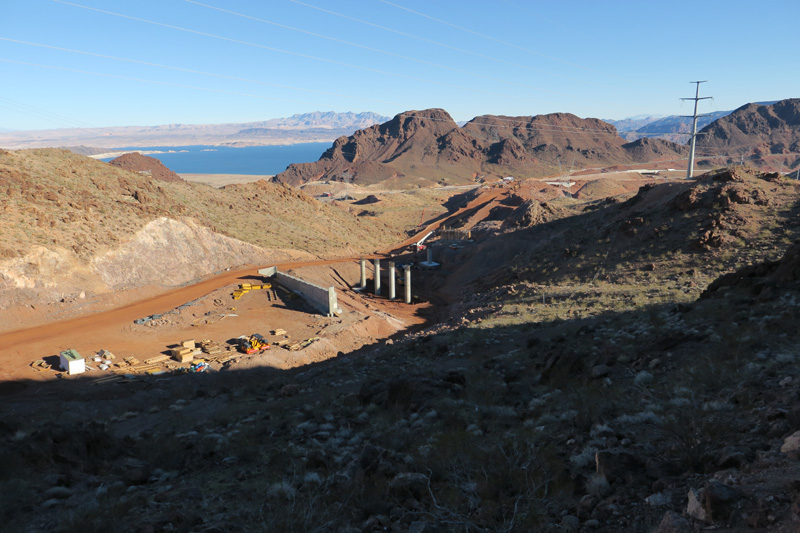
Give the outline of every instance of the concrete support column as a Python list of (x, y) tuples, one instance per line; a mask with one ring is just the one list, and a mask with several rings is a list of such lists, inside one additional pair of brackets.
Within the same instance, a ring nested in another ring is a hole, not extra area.
[(374, 285), (375, 295), (380, 295), (380, 290), (381, 286), (380, 281), (380, 258), (376, 258), (374, 261)]
[(396, 296), (395, 291), (395, 262), (389, 262), (389, 299), (394, 300)]
[(433, 256), (432, 251), (432, 247), (428, 246), (427, 249), (427, 261), (429, 264), (433, 262), (432, 259)]
[(362, 258), (360, 260), (360, 287), (362, 290), (366, 288), (366, 259)]
[(407, 266), (404, 270), (405, 278), (405, 303), (410, 305), (411, 301), (411, 270)]

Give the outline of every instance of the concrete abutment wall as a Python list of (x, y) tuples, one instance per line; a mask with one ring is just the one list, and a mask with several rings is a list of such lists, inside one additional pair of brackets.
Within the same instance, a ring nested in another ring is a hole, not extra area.
[(273, 278), (276, 282), (301, 296), (310, 304), (321, 313), (327, 316), (339, 315), (343, 312), (339, 307), (335, 288), (332, 286), (325, 288), (318, 286), (286, 273), (280, 272), (276, 266), (258, 270), (259, 275), (269, 278)]

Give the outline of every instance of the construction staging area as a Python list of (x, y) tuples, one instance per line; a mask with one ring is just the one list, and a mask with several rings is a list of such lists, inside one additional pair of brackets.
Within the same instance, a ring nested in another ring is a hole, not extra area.
[[(90, 314), (36, 328), (0, 333), (6, 363), (0, 371), (0, 378), (8, 380), (30, 379), (37, 380), (58, 377), (90, 378), (99, 385), (141, 376), (178, 374), (260, 366), (289, 368), (334, 357), (422, 324), (424, 310), (430, 306), (415, 295), (412, 302), (411, 277), (411, 254), (407, 254), (402, 276), (394, 261), (381, 263), (381, 258), (320, 262), (310, 265), (295, 264), (275, 266), (263, 269), (250, 268), (225, 273), (196, 285), (182, 288), (154, 299), (98, 314)], [(248, 353), (240, 348), (239, 340), (253, 335), (261, 337), (269, 348)], [(73, 351), (83, 364), (80, 371), (65, 367), (58, 354)], [(396, 285), (402, 286), (402, 294), (396, 294)], [(359, 331), (356, 337), (346, 331)]]

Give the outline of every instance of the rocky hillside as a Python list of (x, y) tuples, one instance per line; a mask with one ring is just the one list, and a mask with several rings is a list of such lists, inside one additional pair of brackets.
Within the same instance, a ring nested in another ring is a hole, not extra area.
[(289, 372), (260, 370), (127, 381), (90, 387), (67, 379), (53, 388), (5, 397), (0, 429), (8, 460), (0, 464), (0, 517), (8, 530), (271, 531), (485, 531), (678, 533), (708, 530), (723, 532), (796, 532), (800, 523), (800, 409), (799, 332), (796, 323), (800, 300), (798, 184), (784, 177), (738, 168), (710, 173), (694, 181), (648, 186), (621, 199), (574, 204), (575, 214), (513, 228), (511, 223), (466, 248), (434, 247), (443, 269), (429, 274), (429, 286), (458, 285), (459, 302), (448, 310), (447, 320), (423, 332), (395, 337), (385, 344)]
[(176, 285), (231, 266), (277, 260), (302, 255), (352, 254), (398, 240), (397, 232), (378, 222), (368, 224), (343, 210), (324, 205), (304, 193), (263, 181), (217, 189), (201, 184), (159, 179), (160, 161), (136, 154), (138, 162), (153, 170), (149, 176), (58, 149), (0, 151), (0, 236), (0, 301), (4, 307), (22, 302), (49, 301), (145, 284)]
[[(392, 179), (406, 186), (472, 182), (483, 179), (492, 180), (508, 175), (527, 177), (543, 176), (585, 166), (602, 166), (650, 161), (636, 158), (645, 154), (635, 146), (628, 146), (612, 126), (596, 119), (583, 119), (563, 113), (532, 117), (504, 117), (488, 115), (477, 117), (460, 128), (443, 109), (404, 112), (385, 123), (361, 130), (350, 136), (338, 138), (317, 162), (290, 165), (288, 169), (275, 177), (276, 181), (296, 186), (312, 180), (329, 180), (368, 184)], [(685, 152), (686, 148), (665, 142), (660, 147), (660, 159), (675, 159)]]
[(714, 164), (747, 162), (756, 166), (775, 169), (786, 168), (794, 169), (798, 166), (800, 147), (800, 99), (786, 99), (770, 105), (756, 104), (748, 104), (739, 108), (729, 115), (714, 122), (702, 130), (697, 142), (700, 155), (718, 155), (710, 162)]

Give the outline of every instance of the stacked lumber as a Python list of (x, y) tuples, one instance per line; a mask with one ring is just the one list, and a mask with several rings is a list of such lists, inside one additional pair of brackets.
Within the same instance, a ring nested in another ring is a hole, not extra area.
[(200, 341), (200, 348), (203, 353), (210, 355), (215, 355), (221, 353), (223, 350), (223, 346), (218, 343), (212, 341), (208, 339), (204, 339)]
[(30, 366), (34, 368), (37, 371), (48, 371), (52, 369), (50, 365), (45, 362), (45, 361), (40, 359), (33, 362)]
[(316, 341), (320, 340), (320, 337), (312, 337), (299, 342), (288, 346), (287, 349), (293, 351), (297, 351), (303, 349)]

